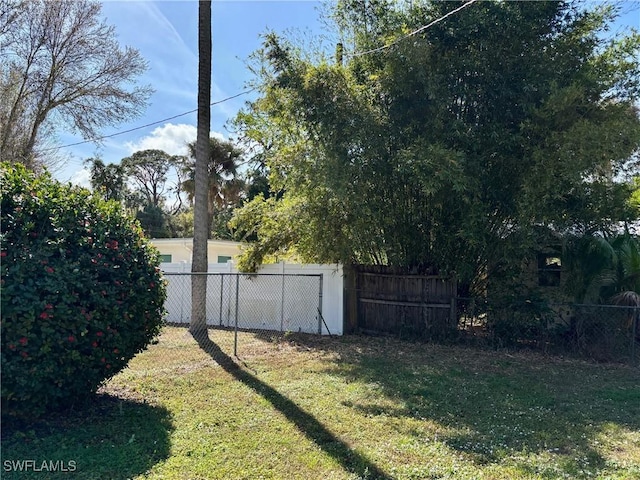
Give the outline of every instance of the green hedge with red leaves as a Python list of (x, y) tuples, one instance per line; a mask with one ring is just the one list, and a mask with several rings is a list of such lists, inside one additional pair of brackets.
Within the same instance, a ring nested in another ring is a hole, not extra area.
[(0, 167), (1, 216), (0, 235), (2, 376), (1, 389), (3, 415), (30, 416), (69, 406), (95, 392), (102, 382), (123, 369), (134, 355), (147, 347), (159, 333), (162, 327), (166, 294), (165, 285), (158, 267), (158, 253), (144, 238), (140, 227), (123, 213), (120, 205), (100, 200), (85, 189), (59, 183), (48, 174), (36, 175), (20, 166), (3, 163)]

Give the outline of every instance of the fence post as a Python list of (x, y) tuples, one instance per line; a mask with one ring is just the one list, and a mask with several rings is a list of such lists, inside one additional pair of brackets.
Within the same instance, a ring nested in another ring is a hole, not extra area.
[(457, 300), (456, 296), (452, 296), (450, 300), (450, 316), (451, 328), (457, 328), (457, 304), (456, 300)]
[(223, 318), (222, 314), (223, 310), (222, 304), (223, 306), (223, 298), (224, 278), (224, 273), (220, 273), (220, 293), (219, 314), (219, 325), (223, 327)]
[(322, 311), (323, 289), (323, 274), (319, 274), (319, 303), (318, 308), (319, 312), (318, 317), (318, 334), (321, 335), (322, 333)]
[(635, 351), (635, 347), (637, 331), (637, 325), (640, 318), (640, 307), (634, 307), (634, 313), (632, 319), (632, 324), (631, 347), (631, 361), (633, 366), (636, 362)]
[(284, 311), (285, 283), (285, 264), (283, 260), (282, 263), (282, 276), (281, 297), (281, 311), (280, 332), (284, 331), (283, 330), (284, 315)]
[(237, 357), (237, 348), (238, 326), (238, 312), (239, 290), (239, 274), (236, 274), (236, 291), (235, 312), (235, 316), (234, 339), (234, 356)]

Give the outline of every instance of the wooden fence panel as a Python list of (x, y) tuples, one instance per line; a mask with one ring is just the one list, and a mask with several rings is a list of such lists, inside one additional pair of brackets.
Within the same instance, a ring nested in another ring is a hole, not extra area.
[(424, 336), (433, 338), (446, 336), (456, 325), (456, 309), (455, 302), (457, 287), (455, 280), (435, 275), (414, 274), (398, 269), (377, 266), (373, 267), (357, 265), (345, 269), (345, 325), (347, 331), (364, 331)]

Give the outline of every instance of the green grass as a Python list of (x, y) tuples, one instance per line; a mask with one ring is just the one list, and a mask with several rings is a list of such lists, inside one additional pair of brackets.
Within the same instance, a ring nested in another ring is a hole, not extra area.
[[(227, 356), (233, 341), (227, 332), (212, 332), (213, 342), (196, 343), (183, 329), (167, 327), (159, 344), (136, 357), (127, 369), (109, 381), (92, 403), (37, 421), (2, 425), (2, 478), (163, 479), (345, 479), (368, 478), (427, 479), (640, 479), (640, 371), (630, 366), (588, 363), (527, 353), (502, 353), (446, 346), (415, 344), (387, 338), (356, 337), (326, 338), (294, 335), (270, 342), (244, 333), (239, 341), (240, 362)], [(75, 472), (7, 472), (7, 461), (19, 459), (74, 461)]]

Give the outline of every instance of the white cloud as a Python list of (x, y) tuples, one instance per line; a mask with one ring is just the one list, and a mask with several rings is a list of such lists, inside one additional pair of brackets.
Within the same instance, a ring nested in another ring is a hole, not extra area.
[[(130, 154), (140, 150), (153, 149), (162, 150), (172, 155), (188, 155), (187, 144), (196, 140), (197, 134), (197, 129), (194, 125), (168, 123), (153, 130), (150, 135), (142, 138), (136, 142), (128, 142), (124, 145), (129, 149)], [(212, 136), (224, 141), (224, 136), (218, 132), (210, 132)]]
[(90, 178), (91, 178), (90, 171), (84, 167), (83, 169), (76, 171), (71, 177), (69, 181), (73, 184), (89, 189), (91, 189)]
[(151, 149), (155, 149), (162, 150), (172, 155), (187, 155), (187, 144), (195, 140), (197, 133), (196, 127), (192, 125), (168, 123), (153, 130), (151, 134), (138, 140), (137, 142), (127, 142), (125, 145), (129, 150), (131, 154), (137, 151)]

